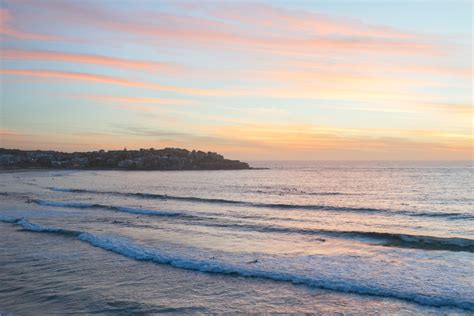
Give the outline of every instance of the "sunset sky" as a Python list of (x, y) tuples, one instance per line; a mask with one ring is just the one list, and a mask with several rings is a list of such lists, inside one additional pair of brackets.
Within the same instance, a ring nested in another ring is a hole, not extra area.
[(1, 60), (0, 95), (0, 147), (27, 149), (49, 149), (69, 151), (174, 147), (217, 151), (230, 158), (249, 160), (262, 159), (471, 159), (473, 151), (472, 76), (472, 1), (270, 1), (264, 2), (228, 1), (18, 1), (2, 0), (0, 12)]

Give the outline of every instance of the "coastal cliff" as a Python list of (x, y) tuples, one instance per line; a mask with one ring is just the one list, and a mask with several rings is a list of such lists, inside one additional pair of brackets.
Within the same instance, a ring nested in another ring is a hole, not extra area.
[(99, 169), (122, 170), (231, 170), (250, 169), (248, 163), (226, 159), (221, 155), (215, 152), (191, 151), (184, 149), (176, 148), (128, 150), (127, 149), (107, 151), (102, 150), (90, 152), (79, 152), (69, 153), (53, 151), (27, 151), (15, 149), (8, 149), (0, 148), (0, 169), (36, 168), (65, 169)]

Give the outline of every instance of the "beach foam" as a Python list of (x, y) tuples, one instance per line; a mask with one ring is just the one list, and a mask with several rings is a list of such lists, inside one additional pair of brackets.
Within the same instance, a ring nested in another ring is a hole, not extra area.
[[(262, 260), (252, 264), (245, 262), (230, 262), (225, 260), (195, 258), (192, 252), (188, 255), (181, 253), (174, 253), (144, 246), (116, 236), (106, 236), (83, 232), (72, 231), (54, 227), (49, 227), (32, 223), (25, 219), (18, 219), (14, 221), (8, 218), (9, 223), (19, 225), (26, 230), (41, 233), (49, 233), (76, 237), (80, 240), (93, 246), (119, 254), (135, 260), (146, 261), (170, 265), (177, 268), (195, 271), (245, 277), (260, 278), (309, 286), (343, 292), (395, 298), (432, 306), (449, 306), (474, 311), (474, 303), (472, 299), (472, 293), (460, 292), (452, 293), (447, 289), (440, 287), (433, 288), (439, 280), (429, 287), (420, 286), (421, 280), (406, 279), (405, 275), (398, 273), (399, 280), (383, 279), (388, 277), (381, 275), (382, 279), (375, 279), (370, 275), (357, 274), (352, 277), (347, 277), (346, 265), (350, 262), (353, 266), (354, 272), (362, 271), (366, 268), (347, 256), (332, 257), (308, 256)], [(298, 270), (298, 264), (301, 261), (321, 266), (317, 273), (305, 274), (304, 270)], [(383, 270), (384, 264), (373, 261), (369, 265), (375, 265)], [(334, 266), (330, 263), (338, 259), (339, 266)], [(407, 285), (403, 281), (413, 283)], [(407, 270), (408, 274), (415, 273)], [(332, 265), (335, 270), (331, 270)]]

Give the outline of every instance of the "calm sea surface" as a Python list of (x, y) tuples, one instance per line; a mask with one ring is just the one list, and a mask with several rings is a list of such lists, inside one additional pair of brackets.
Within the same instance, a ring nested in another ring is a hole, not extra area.
[(0, 173), (0, 311), (23, 315), (62, 313), (148, 314), (158, 313), (195, 314), (218, 313), (333, 313), (401, 315), (420, 314), (474, 314), (474, 245), (473, 168), (471, 162), (254, 162), (253, 167), (269, 167), (269, 170), (132, 172), (120, 171), (37, 171)]

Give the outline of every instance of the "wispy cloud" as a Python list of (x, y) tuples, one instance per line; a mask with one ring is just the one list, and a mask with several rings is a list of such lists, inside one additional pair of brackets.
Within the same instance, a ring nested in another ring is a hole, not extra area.
[(206, 89), (188, 88), (168, 85), (164, 85), (156, 83), (149, 83), (110, 76), (84, 73), (46, 70), (30, 69), (0, 69), (0, 74), (11, 75), (29, 76), (33, 77), (52, 78), (76, 80), (102, 83), (107, 84), (131, 87), (151, 89), (172, 92), (191, 95), (214, 96), (221, 96), (236, 95), (231, 91), (212, 89)]
[(72, 53), (48, 51), (34, 50), (10, 49), (7, 48), (0, 51), (0, 57), (4, 59), (19, 60), (28, 60), (51, 61), (79, 63), (100, 65), (106, 67), (112, 67), (128, 69), (156, 71), (171, 72), (175, 73), (181, 69), (177, 64), (152, 61), (145, 61), (126, 59), (97, 55)]
[(10, 13), (7, 9), (0, 8), (0, 33), (1, 35), (10, 37), (22, 40), (32, 40), (47, 41), (60, 40), (60, 37), (32, 32), (23, 31), (16, 28), (12, 25), (12, 17)]
[(18, 132), (12, 129), (0, 128), (0, 140), (3, 137), (16, 137), (25, 136), (25, 134)]
[[(178, 99), (143, 97), (123, 97), (117, 96), (95, 95), (69, 95), (69, 96), (82, 98), (94, 101), (99, 104), (104, 104), (113, 107), (146, 114), (148, 118), (154, 118), (156, 113), (173, 113), (178, 111), (168, 108), (161, 107), (170, 105), (175, 106), (187, 105), (192, 104), (190, 100)], [(167, 120), (174, 120), (167, 117), (160, 116), (161, 119), (167, 118)]]
[[(333, 83), (329, 85), (321, 80), (320, 84), (299, 79), (303, 82), (298, 85), (287, 85), (283, 87), (255, 87), (228, 89), (200, 89), (175, 86), (132, 80), (119, 77), (85, 73), (29, 69), (0, 69), (0, 74), (9, 75), (58, 79), (65, 79), (78, 81), (93, 82), (121, 86), (163, 91), (193, 96), (236, 97), (256, 96), (265, 97), (296, 99), (331, 100), (350, 100), (371, 103), (378, 102), (378, 111), (393, 112), (413, 112), (410, 107), (416, 106), (415, 111), (422, 109), (429, 110), (436, 110), (443, 109), (460, 111), (462, 108), (465, 114), (469, 113), (469, 105), (454, 105), (450, 107), (446, 104), (436, 105), (432, 94), (417, 92), (402, 92), (396, 89), (387, 89), (387, 82), (383, 85), (378, 85), (377, 79), (373, 79), (374, 86), (368, 85), (362, 79), (361, 86), (357, 86), (358, 82), (357, 78), (343, 77), (339, 78), (344, 89), (338, 88)], [(138, 103), (175, 104), (189, 104), (189, 100), (159, 98), (82, 95), (81, 97), (109, 102), (113, 102), (134, 104)], [(383, 105), (395, 101), (403, 102), (397, 109), (389, 106), (386, 109)], [(355, 82), (356, 86), (347, 85), (351, 81)], [(371, 107), (360, 107), (364, 112)], [(357, 106), (351, 108), (357, 111)]]
[(345, 36), (393, 39), (424, 39), (422, 35), (411, 32), (398, 30), (394, 28), (378, 25), (373, 25), (352, 19), (331, 17), (327, 15), (308, 11), (286, 9), (268, 4), (261, 3), (239, 2), (226, 2), (216, 6), (213, 2), (207, 1), (203, 1), (198, 4), (190, 2), (174, 2), (175, 5), (194, 12), (203, 12), (218, 19), (232, 21), (233, 25), (239, 26), (251, 29), (255, 27), (263, 26), (270, 31), (281, 33), (290, 32), (297, 34), (318, 35), (331, 37), (341, 35)]
[[(177, 1), (159, 2), (128, 2), (3, 0), (0, 11), (0, 33), (5, 42), (0, 49), (2, 87), (2, 107), (6, 109), (2, 124), (9, 128), (19, 126), (18, 130), (0, 130), (0, 135), (9, 146), (16, 144), (56, 148), (139, 147), (175, 146), (216, 150), (241, 158), (330, 159), (335, 157), (366, 158), (470, 158), (472, 146), (472, 103), (470, 82), (473, 73), (469, 63), (471, 36), (467, 45), (449, 29), (425, 35), (430, 23), (408, 23), (394, 15), (386, 24), (369, 14), (362, 20), (335, 14), (337, 7), (325, 13), (322, 6), (306, 3), (300, 6), (289, 2), (280, 3)], [(90, 110), (99, 107), (100, 130), (69, 113), (68, 105), (77, 114), (83, 105)], [(48, 128), (33, 136), (30, 132), (32, 117)], [(31, 116), (8, 116), (19, 107)], [(64, 99), (47, 99), (58, 95)]]
[(459, 133), (452, 133), (428, 130), (366, 129), (356, 129), (282, 124), (252, 125), (246, 125), (222, 126), (215, 130), (219, 137), (232, 139), (237, 138), (250, 144), (254, 155), (273, 157), (278, 154), (280, 159), (322, 159), (333, 156), (358, 158), (373, 155), (371, 159), (408, 159), (413, 156), (419, 159), (447, 159), (460, 158), (469, 159), (472, 149), (472, 135)]
[(193, 100), (182, 99), (160, 98), (147, 97), (123, 96), (94, 95), (89, 95), (81, 94), (79, 95), (73, 95), (73, 97), (78, 97), (98, 101), (102, 101), (119, 103), (136, 104), (151, 104), (172, 105), (188, 105), (193, 103)]
[[(111, 12), (91, 3), (46, 1), (41, 3), (41, 9), (66, 25), (76, 24), (80, 21), (90, 27), (96, 27), (116, 33), (127, 34), (152, 43), (173, 43), (181, 46), (197, 45), (203, 47), (210, 47), (228, 50), (235, 50), (281, 54), (306, 54), (311, 55), (325, 51), (349, 51), (372, 52), (390, 54), (420, 54), (428, 52), (433, 53), (440, 49), (430, 39), (420, 35), (342, 18), (330, 18), (320, 14), (286, 10), (268, 5), (223, 3), (218, 6), (212, 5), (200, 5), (198, 9), (211, 15), (212, 19), (203, 15), (193, 14), (178, 15), (162, 11), (150, 11), (130, 10), (126, 15), (121, 12)], [(38, 6), (35, 2), (27, 2), (30, 7)]]

